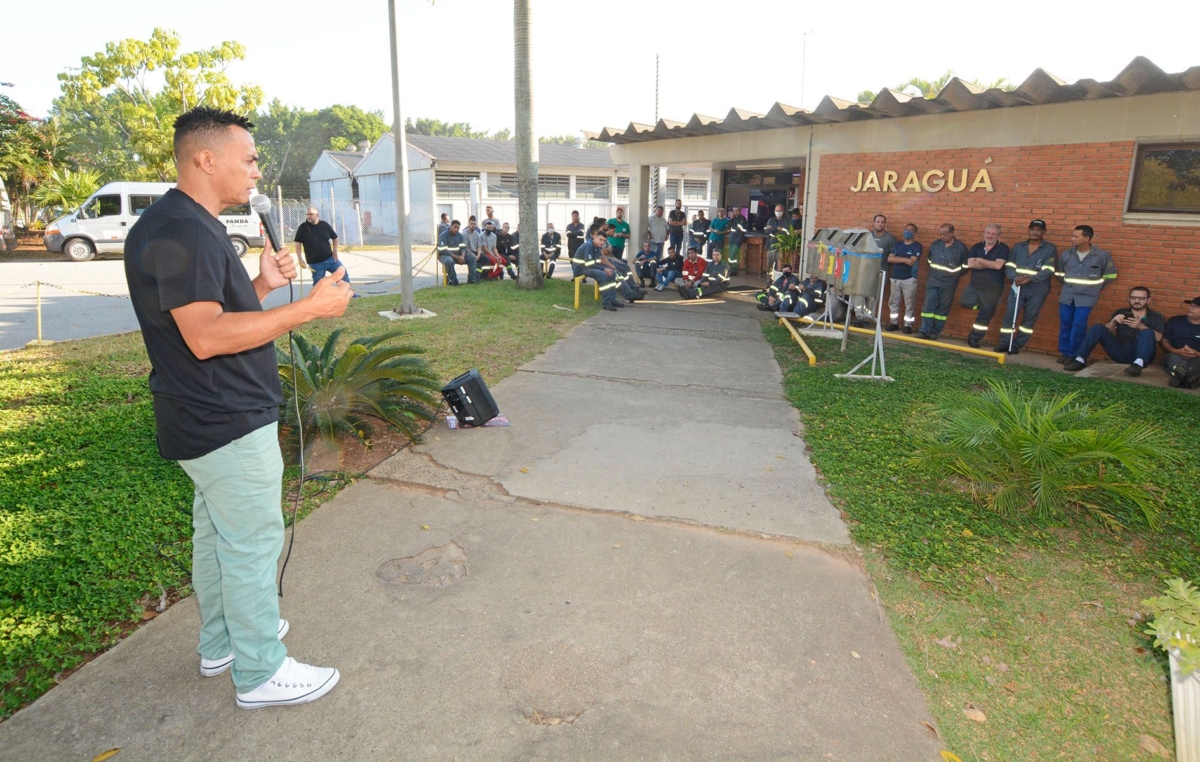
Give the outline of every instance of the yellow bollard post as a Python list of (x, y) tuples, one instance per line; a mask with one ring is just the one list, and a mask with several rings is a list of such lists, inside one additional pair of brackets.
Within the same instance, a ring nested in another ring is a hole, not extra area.
[(37, 338), (33, 341), (27, 342), (26, 347), (45, 346), (53, 345), (54, 341), (45, 341), (42, 337), (42, 318), (41, 295), (41, 285), (40, 281), (35, 281), (36, 291), (36, 322)]

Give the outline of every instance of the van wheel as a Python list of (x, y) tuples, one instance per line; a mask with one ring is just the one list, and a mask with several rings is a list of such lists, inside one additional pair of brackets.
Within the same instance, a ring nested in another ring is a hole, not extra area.
[(73, 238), (66, 242), (64, 246), (63, 251), (70, 260), (77, 262), (84, 262), (92, 260), (95, 255), (95, 250), (92, 244), (88, 240), (80, 238)]
[(238, 237), (233, 237), (230, 239), (236, 254), (239, 258), (245, 256), (249, 249), (248, 243), (245, 239)]

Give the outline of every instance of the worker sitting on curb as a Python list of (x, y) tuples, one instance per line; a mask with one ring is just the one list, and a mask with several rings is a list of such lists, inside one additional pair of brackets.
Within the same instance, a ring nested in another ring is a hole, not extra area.
[(688, 247), (687, 256), (683, 264), (683, 271), (681, 276), (675, 280), (675, 285), (682, 288), (690, 288), (699, 282), (705, 271), (707, 263), (698, 257), (699, 247), (693, 244)]
[(778, 311), (782, 308), (783, 298), (792, 285), (798, 284), (798, 280), (792, 273), (791, 263), (784, 263), (781, 268), (781, 273), (769, 287), (755, 294), (755, 298), (759, 301), (758, 309), (765, 311)]
[(790, 311), (799, 317), (803, 317), (823, 309), (825, 305), (825, 296), (827, 285), (824, 281), (820, 280), (817, 274), (813, 273), (805, 280), (797, 284), (795, 300), (790, 300)]
[(660, 292), (682, 275), (683, 259), (674, 246), (669, 246), (667, 255), (659, 264), (656, 269), (655, 279), (657, 283), (655, 290)]
[(1138, 286), (1130, 290), (1128, 297), (1130, 307), (1115, 310), (1106, 324), (1093, 324), (1088, 330), (1082, 342), (1072, 354), (1073, 358), (1063, 364), (1064, 371), (1076, 372), (1086, 367), (1087, 357), (1097, 344), (1101, 345), (1109, 356), (1118, 363), (1129, 363), (1124, 372), (1131, 376), (1140, 376), (1144, 368), (1154, 359), (1157, 344), (1162, 338), (1165, 326), (1165, 316), (1149, 308), (1151, 298), (1149, 288)]
[(679, 286), (679, 293), (683, 299), (697, 299), (718, 294), (727, 289), (730, 278), (728, 263), (722, 261), (722, 250), (717, 248), (712, 251), (712, 264), (706, 267), (698, 282), (692, 287)]

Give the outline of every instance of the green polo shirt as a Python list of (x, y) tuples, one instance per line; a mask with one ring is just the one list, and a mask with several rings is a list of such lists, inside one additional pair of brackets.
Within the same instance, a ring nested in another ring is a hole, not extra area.
[[(620, 234), (622, 233), (627, 234), (631, 233), (631, 228), (627, 221), (618, 219), (614, 217), (608, 220), (608, 224), (614, 225), (614, 232)], [(608, 242), (611, 247), (615, 249), (624, 248), (629, 239), (618, 237), (609, 237)]]

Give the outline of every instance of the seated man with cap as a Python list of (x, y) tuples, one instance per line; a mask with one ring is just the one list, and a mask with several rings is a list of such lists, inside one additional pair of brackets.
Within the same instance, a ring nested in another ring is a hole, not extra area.
[(1170, 317), (1166, 322), (1161, 341), (1161, 346), (1165, 353), (1164, 366), (1169, 376), (1168, 384), (1172, 387), (1200, 388), (1200, 296), (1184, 302), (1187, 306), (1187, 314)]
[(1093, 324), (1088, 330), (1082, 343), (1073, 353), (1073, 358), (1063, 364), (1064, 371), (1075, 372), (1083, 369), (1090, 353), (1098, 343), (1115, 362), (1128, 364), (1124, 371), (1129, 376), (1139, 376), (1146, 365), (1154, 359), (1158, 342), (1164, 337), (1165, 319), (1161, 314), (1149, 308), (1151, 298), (1149, 289), (1143, 286), (1137, 286), (1130, 290), (1128, 297), (1130, 307), (1116, 310), (1105, 324)]
[(781, 265), (781, 273), (769, 287), (755, 294), (755, 298), (759, 302), (758, 309), (765, 311), (779, 311), (783, 309), (784, 301), (786, 297), (789, 304), (793, 303), (793, 299), (787, 297), (788, 292), (793, 290), (793, 286), (798, 285), (799, 281), (793, 274), (791, 264), (786, 262)]

